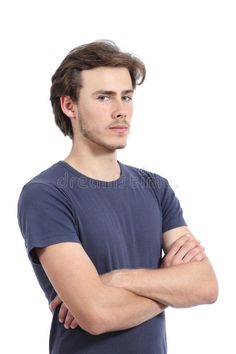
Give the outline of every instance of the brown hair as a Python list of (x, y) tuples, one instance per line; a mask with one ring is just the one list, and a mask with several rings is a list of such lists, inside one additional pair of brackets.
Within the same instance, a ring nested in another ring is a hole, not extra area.
[(74, 102), (78, 100), (79, 96), (79, 91), (82, 86), (80, 74), (82, 70), (89, 70), (94, 68), (103, 66), (112, 67), (124, 67), (128, 69), (132, 82), (133, 88), (135, 89), (137, 85), (141, 85), (145, 79), (146, 73), (145, 66), (141, 60), (129, 53), (122, 52), (114, 42), (106, 40), (96, 41), (86, 44), (77, 47), (71, 51), (69, 53), (62, 62), (52, 77), (52, 84), (50, 92), (50, 98), (56, 123), (64, 135), (68, 135), (73, 139), (73, 132), (70, 119), (64, 114), (61, 108), (60, 99), (61, 96), (70, 96)]

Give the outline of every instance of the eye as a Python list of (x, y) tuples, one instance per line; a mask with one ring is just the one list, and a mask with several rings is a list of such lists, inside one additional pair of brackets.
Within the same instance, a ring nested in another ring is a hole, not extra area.
[(108, 101), (109, 100), (109, 96), (103, 95), (101, 95), (96, 98), (100, 101)]
[(130, 96), (124, 96), (123, 95), (122, 100), (127, 102), (132, 100), (132, 97)]

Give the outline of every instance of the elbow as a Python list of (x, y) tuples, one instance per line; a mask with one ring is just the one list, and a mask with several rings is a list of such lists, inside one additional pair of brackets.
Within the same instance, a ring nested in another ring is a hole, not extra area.
[(208, 299), (208, 304), (212, 304), (216, 302), (218, 298), (218, 286), (216, 281), (216, 284), (212, 286), (209, 292)]
[(90, 299), (90, 301), (86, 302), (87, 306), (84, 306), (81, 312), (81, 307), (77, 309), (77, 315), (75, 317), (81, 328), (90, 334), (96, 336), (113, 330), (114, 320), (113, 315), (107, 305), (106, 297), (104, 292), (104, 288), (99, 291), (99, 289), (95, 298)]
[(92, 335), (96, 336), (105, 333), (109, 331), (108, 326), (108, 324), (103, 313), (100, 312), (102, 311), (91, 311), (93, 312), (89, 311), (82, 317), (83, 316), (76, 316), (76, 319), (82, 329)]
[[(208, 260), (205, 267), (204, 265), (204, 272), (201, 273), (199, 280), (201, 279), (200, 284), (201, 282), (199, 289), (201, 289), (201, 293), (200, 297), (202, 298), (201, 304), (212, 304), (216, 302), (218, 298), (218, 283), (216, 275), (209, 261)], [(198, 262), (201, 263), (203, 262)]]
[(88, 324), (87, 328), (84, 328), (88, 333), (94, 336), (97, 336), (102, 334), (108, 332), (108, 330), (106, 330), (106, 327), (104, 322), (100, 320), (96, 319), (94, 319), (94, 321)]
[(81, 328), (90, 334), (94, 336), (97, 336), (101, 334), (105, 333), (105, 332), (102, 327), (101, 324), (100, 324), (95, 323), (91, 324), (83, 328)]
[(212, 277), (211, 281), (206, 284), (205, 291), (205, 301), (203, 301), (207, 304), (212, 304), (216, 302), (218, 298), (218, 291), (219, 293), (218, 287), (218, 283), (216, 277)]

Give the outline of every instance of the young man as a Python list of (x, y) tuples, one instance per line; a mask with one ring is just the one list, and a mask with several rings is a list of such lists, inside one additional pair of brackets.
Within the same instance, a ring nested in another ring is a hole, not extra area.
[[(117, 161), (116, 150), (125, 147), (130, 129), (133, 109), (132, 97), (137, 84), (141, 84), (145, 78), (145, 65), (134, 56), (120, 51), (114, 43), (106, 41), (98, 41), (75, 48), (69, 53), (52, 77), (51, 100), (56, 122), (63, 133), (70, 136), (73, 143), (71, 152), (66, 159), (55, 164), (37, 176), (24, 186), (18, 204), (19, 223), (31, 262), (39, 282), (50, 304), (53, 314), (50, 338), (50, 354), (117, 354), (166, 354), (165, 311), (166, 306), (185, 307), (215, 302), (217, 296), (217, 279), (200, 243), (194, 237), (183, 219), (181, 207), (167, 180), (160, 176), (140, 169), (128, 166)], [(163, 249), (166, 257), (161, 258)]]

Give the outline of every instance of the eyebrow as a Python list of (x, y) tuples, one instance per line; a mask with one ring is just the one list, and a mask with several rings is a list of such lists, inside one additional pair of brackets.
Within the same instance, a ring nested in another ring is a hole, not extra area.
[[(106, 95), (110, 95), (114, 96), (118, 93), (117, 92), (110, 90), (98, 90), (94, 92), (93, 95), (97, 95), (99, 94)], [(129, 90), (124, 90), (123, 89), (122, 94), (127, 94), (134, 93), (134, 90), (133, 89), (127, 89)]]

